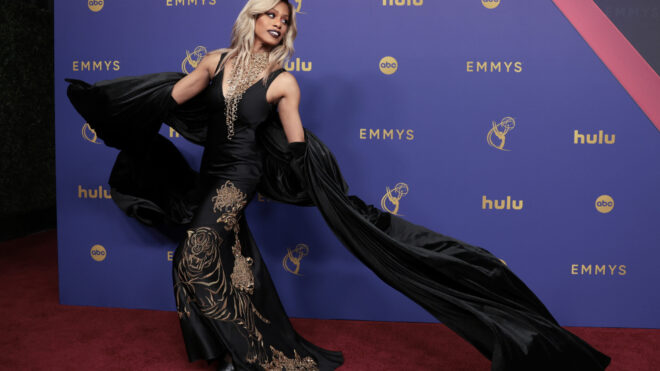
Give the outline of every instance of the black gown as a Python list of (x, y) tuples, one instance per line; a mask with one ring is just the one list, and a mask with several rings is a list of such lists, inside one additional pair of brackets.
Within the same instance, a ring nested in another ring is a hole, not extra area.
[[(174, 223), (187, 225), (186, 236), (176, 251), (173, 266), (175, 296), (189, 360), (218, 358), (230, 351), (237, 369), (298, 370), (332, 370), (343, 363), (342, 354), (321, 349), (300, 337), (291, 326), (244, 218), (244, 208), (257, 191), (276, 201), (318, 207), (329, 227), (350, 251), (384, 281), (411, 298), (491, 360), (493, 371), (532, 370), (604, 370), (611, 359), (560, 326), (540, 301), (510, 269), (488, 251), (413, 224), (368, 205), (355, 196), (347, 196), (348, 188), (331, 151), (306, 128), (305, 143), (288, 144), (274, 107), (266, 102), (266, 89), (282, 69), (271, 74), (266, 85), (259, 81), (248, 89), (240, 103), (235, 136), (227, 141), (221, 71), (207, 89), (179, 107), (171, 99), (171, 89), (183, 74), (166, 73), (120, 78), (91, 85), (78, 80), (69, 80), (68, 97), (106, 144), (121, 149), (109, 179), (113, 199), (126, 213), (149, 225)], [(191, 169), (173, 144), (157, 133), (163, 121), (188, 139), (205, 147), (200, 173)]]
[(212, 80), (209, 88), (202, 95), (209, 109), (210, 119), (200, 172), (201, 188), (206, 189), (187, 231), (187, 235), (176, 250), (173, 261), (173, 278), (177, 308), (190, 360), (222, 358), (225, 348), (231, 353), (236, 369), (302, 370), (334, 369), (344, 362), (341, 353), (324, 350), (306, 341), (294, 331), (282, 306), (267, 269), (247, 225), (243, 210), (254, 196), (262, 174), (262, 154), (256, 140), (256, 128), (275, 113), (275, 107), (266, 101), (266, 92), (271, 83), (283, 70), (272, 72), (265, 85), (260, 79), (246, 90), (239, 104), (234, 136), (228, 140), (225, 119), (225, 102), (222, 89), (223, 69)]

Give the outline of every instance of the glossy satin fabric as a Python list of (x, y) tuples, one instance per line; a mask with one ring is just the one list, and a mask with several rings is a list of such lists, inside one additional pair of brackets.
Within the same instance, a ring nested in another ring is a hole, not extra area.
[[(266, 82), (258, 81), (246, 90), (240, 103), (233, 138), (228, 140), (224, 114), (225, 103), (222, 93), (223, 70), (211, 80), (210, 85), (197, 99), (206, 107), (205, 117), (208, 121), (203, 139), (204, 151), (199, 175), (192, 171), (172, 144), (161, 136), (150, 133), (146, 135), (137, 134), (145, 143), (130, 142), (106, 133), (118, 133), (99, 124), (93, 112), (88, 119), (91, 125), (107, 143), (122, 147), (111, 176), (112, 193), (121, 207), (148, 224), (157, 224), (169, 219), (186, 221), (185, 235), (173, 256), (173, 287), (184, 340), (190, 361), (222, 359), (227, 352), (231, 354), (234, 366), (237, 370), (320, 370), (333, 370), (344, 362), (341, 353), (325, 350), (305, 340), (292, 328), (246, 221), (245, 209), (254, 196), (262, 174), (262, 150), (256, 138), (256, 129), (275, 114), (275, 107), (266, 102), (266, 92), (271, 83), (283, 70), (272, 72)], [(99, 93), (99, 101), (105, 101), (106, 93)], [(171, 210), (167, 217), (162, 215), (163, 208)], [(136, 123), (153, 128), (157, 124)], [(165, 99), (165, 104), (175, 106), (170, 100)], [(145, 106), (135, 105), (144, 111)]]
[(271, 83), (283, 70), (272, 72), (266, 82), (258, 81), (245, 91), (238, 107), (238, 116), (234, 126), (235, 131), (231, 140), (227, 138), (227, 126), (225, 122), (225, 103), (222, 91), (223, 70), (215, 76), (203, 94), (204, 104), (209, 107), (209, 122), (201, 165), (201, 187), (206, 190), (187, 229), (187, 235), (176, 250), (173, 261), (173, 276), (178, 312), (190, 360), (222, 358), (225, 347), (231, 354), (236, 369), (282, 369), (327, 370), (337, 368), (343, 361), (341, 354), (322, 349), (306, 341), (294, 331), (282, 306), (269, 274), (246, 222), (244, 209), (254, 196), (262, 174), (262, 152), (256, 138), (256, 129), (275, 114), (275, 107), (266, 101), (266, 92)]
[[(306, 129), (306, 143), (296, 155), (291, 152), (276, 114), (270, 114), (265, 122), (256, 127), (255, 138), (262, 155), (261, 164), (262, 176), (256, 188), (259, 192), (274, 200), (300, 205), (315, 205), (338, 238), (354, 255), (386, 282), (416, 302), (478, 349), (483, 355), (492, 360), (492, 370), (604, 370), (610, 359), (568, 331), (562, 329), (540, 301), (502, 262), (486, 250), (440, 234), (379, 210), (361, 201), (357, 196), (347, 196), (348, 189), (333, 155), (325, 145)], [(197, 143), (204, 143), (213, 123), (204, 95), (176, 108), (168, 99), (172, 86), (180, 76), (165, 73), (135, 77), (134, 85), (141, 88), (130, 88), (124, 79), (98, 83), (93, 86), (74, 81), (68, 93), (76, 107), (94, 128), (93, 122), (84, 113), (90, 107), (86, 100), (99, 101), (89, 96), (106, 95), (111, 103), (117, 101), (117, 88), (130, 90), (122, 95), (136, 93), (123, 103), (138, 101), (141, 108), (148, 107), (154, 117), (161, 118), (188, 139)], [(120, 195), (115, 201), (128, 213), (147, 223), (162, 221), (189, 223), (187, 215), (198, 206), (192, 199), (200, 182), (188, 165), (175, 160), (180, 166), (163, 169), (162, 179), (176, 173), (189, 180), (165, 192), (148, 192), (156, 186), (143, 179), (137, 182), (139, 168), (126, 170), (130, 165), (117, 162), (113, 174), (124, 171), (133, 175), (111, 179), (111, 187)], [(156, 156), (152, 150), (140, 166), (154, 170), (159, 168), (158, 156), (174, 158), (180, 156), (174, 147), (163, 143), (153, 150), (163, 151)], [(127, 131), (141, 134), (157, 123), (139, 121), (139, 127)], [(146, 142), (161, 142), (167, 139), (148, 133)], [(127, 114), (131, 108), (116, 110)], [(132, 152), (130, 145), (121, 152)], [(144, 113), (132, 112), (137, 117)]]

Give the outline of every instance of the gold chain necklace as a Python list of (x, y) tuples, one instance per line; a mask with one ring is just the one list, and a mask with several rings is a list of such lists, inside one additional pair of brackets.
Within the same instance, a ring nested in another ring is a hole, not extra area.
[(237, 119), (238, 113), (238, 105), (244, 93), (258, 78), (262, 77), (263, 72), (268, 66), (269, 57), (267, 53), (252, 54), (246, 70), (243, 66), (234, 66), (232, 73), (228, 81), (228, 88), (226, 92), (225, 103), (225, 113), (227, 129), (227, 139), (231, 140), (234, 135), (234, 125)]

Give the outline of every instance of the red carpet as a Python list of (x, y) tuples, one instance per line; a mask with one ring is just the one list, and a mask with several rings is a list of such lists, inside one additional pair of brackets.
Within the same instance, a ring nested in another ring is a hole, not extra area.
[[(188, 363), (186, 357), (176, 314), (172, 312), (66, 306), (58, 304), (56, 231), (48, 231), (0, 244), (0, 370), (211, 370), (204, 362)], [(313, 342), (330, 349), (339, 349), (344, 352), (345, 364), (340, 370), (489, 370), (490, 363), (467, 343), (440, 324), (397, 323), (295, 319), (293, 323), (300, 333)], [(569, 329), (614, 359), (609, 370), (634, 371), (660, 370), (660, 330), (600, 328), (571, 328)]]

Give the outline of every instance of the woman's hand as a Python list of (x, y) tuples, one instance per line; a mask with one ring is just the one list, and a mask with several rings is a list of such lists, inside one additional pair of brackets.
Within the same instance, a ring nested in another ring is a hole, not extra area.
[(303, 142), (305, 141), (303, 128), (299, 112), (300, 96), (300, 89), (294, 76), (288, 72), (283, 72), (272, 82), (267, 93), (267, 100), (270, 102), (277, 102), (278, 111), (282, 125), (289, 143), (296, 142)]
[(208, 86), (210, 81), (213, 76), (216, 67), (220, 59), (220, 54), (211, 54), (204, 57), (195, 70), (177, 82), (174, 86), (171, 93), (173, 99), (180, 105), (198, 94)]

